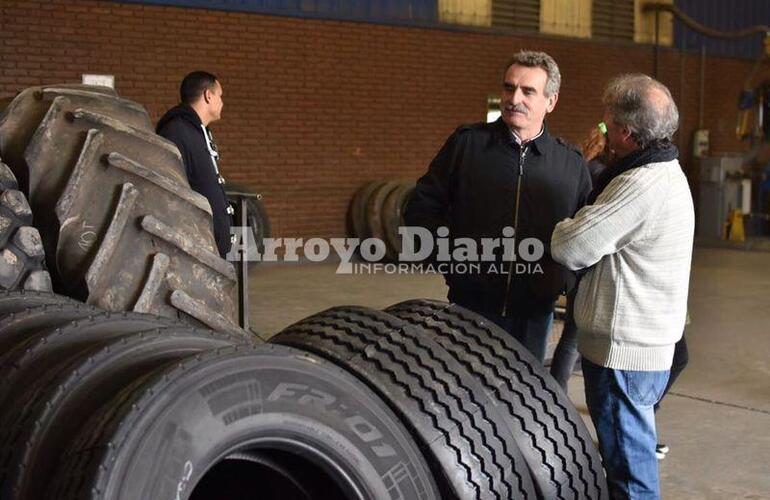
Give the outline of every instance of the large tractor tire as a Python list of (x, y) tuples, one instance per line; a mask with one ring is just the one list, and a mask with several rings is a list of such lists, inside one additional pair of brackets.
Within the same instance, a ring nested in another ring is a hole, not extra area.
[(125, 377), (110, 400), (90, 415), (60, 455), (62, 463), (42, 498), (61, 500), (136, 500), (159, 499), (198, 500), (321, 500), (349, 498), (387, 500), (436, 500), (440, 498), (429, 469), (414, 442), (390, 409), (370, 389), (348, 373), (321, 358), (282, 346), (263, 345), (227, 347), (188, 357), (176, 363), (147, 370), (131, 384)]
[(453, 304), (427, 300), (411, 300), (390, 307), (385, 311), (404, 320), (423, 327), (425, 331), (482, 384), (483, 388), (507, 415), (512, 434), (526, 459), (538, 492), (537, 498), (544, 500), (581, 499), (603, 500), (609, 498), (608, 490), (599, 454), (577, 410), (555, 381), (529, 352), (504, 331), (481, 316)]
[(20, 289), (47, 292), (52, 290), (51, 278), (46, 269), (42, 241), (38, 230), (32, 226), (33, 220), (32, 212), (25, 196), (19, 189), (16, 178), (8, 166), (0, 160), (0, 290), (13, 290)]
[(177, 147), (153, 133), (148, 115), (141, 106), (96, 87), (30, 87), (18, 95), (0, 118), (0, 153), (28, 191), (35, 224), (40, 231), (56, 291), (112, 311), (131, 311), (156, 314), (204, 324), (216, 330), (235, 332), (237, 308), (235, 298), (236, 276), (233, 266), (218, 256), (213, 236), (211, 210), (206, 198), (190, 189)]
[(505, 420), (478, 381), (445, 350), (421, 329), (386, 313), (361, 307), (337, 307), (312, 316), (288, 327), (270, 341), (309, 351), (330, 360), (354, 374), (378, 393), (407, 425), (428, 459), (444, 499), (485, 500), (534, 499), (535, 492), (530, 474)]

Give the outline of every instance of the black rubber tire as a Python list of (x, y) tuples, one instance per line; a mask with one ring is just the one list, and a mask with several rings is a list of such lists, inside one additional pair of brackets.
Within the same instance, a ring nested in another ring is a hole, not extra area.
[(364, 185), (356, 192), (351, 200), (349, 208), (349, 217), (352, 228), (352, 236), (363, 240), (368, 237), (368, 228), (366, 218), (366, 208), (369, 198), (376, 188), (385, 182), (378, 180), (368, 182)]
[(17, 291), (0, 291), (0, 319), (12, 313), (18, 312), (33, 307), (50, 304), (72, 304), (78, 302), (67, 297), (51, 293), (25, 290)]
[(0, 421), (9, 413), (14, 413), (22, 406), (19, 402), (30, 395), (26, 390), (30, 380), (49, 379), (74, 356), (84, 349), (92, 348), (118, 337), (141, 331), (174, 326), (179, 324), (166, 318), (134, 313), (119, 313), (104, 312), (84, 319), (72, 321), (63, 326), (47, 329), (28, 336), (8, 351), (0, 353)]
[(64, 325), (72, 321), (99, 314), (103, 311), (86, 304), (79, 303), (71, 302), (47, 304), (29, 308), (0, 317), (0, 353), (8, 352), (18, 343), (24, 341), (30, 336), (47, 329)]
[[(0, 153), (13, 169), (22, 191), (29, 194), (29, 171), (24, 158), (26, 148), (46, 114), (53, 98), (60, 96), (67, 96), (73, 99), (80, 100), (83, 94), (97, 94), (117, 99), (117, 94), (113, 89), (102, 86), (92, 86), (76, 84), (58, 84), (54, 86), (31, 87), (18, 94), (4, 110), (0, 118)], [(149, 116), (143, 108), (129, 101), (108, 99), (98, 102), (110, 108), (109, 113), (121, 113), (120, 120), (132, 126), (151, 131), (152, 125)]]
[(361, 307), (337, 307), (312, 316), (288, 327), (270, 341), (307, 350), (331, 360), (354, 374), (376, 391), (381, 398), (389, 403), (413, 434), (429, 461), (444, 498), (471, 500), (534, 498), (534, 489), (526, 464), (503, 420), (477, 381), (438, 344), (419, 328), (388, 314)]
[(8, 166), (0, 160), (0, 290), (11, 290), (22, 289), (46, 292), (52, 292), (51, 279), (45, 265), (45, 257), (41, 238), (37, 229), (32, 226), (33, 218), (31, 209), (24, 194), (18, 190), (18, 184), (14, 175)]
[(38, 479), (54, 477), (58, 460), (71, 438), (81, 429), (81, 425), (119, 391), (152, 370), (169, 365), (193, 354), (241, 342), (243, 338), (207, 330), (185, 329), (165, 329), (131, 334), (109, 341), (106, 345), (78, 352), (57, 375), (42, 382), (33, 379), (25, 389), (32, 395), (0, 431), (0, 498), (18, 500), (42, 498), (47, 483)]
[(271, 237), (271, 224), (264, 205), (260, 199), (254, 198), (247, 198), (248, 211), (247, 220), (258, 251), (260, 255), (264, 254), (265, 247), (264, 240)]
[[(216, 488), (210, 488), (208, 472), (215, 472), (221, 464), (247, 453), (267, 453), (273, 458), (296, 460), (289, 469), (302, 472), (295, 477), (304, 481), (314, 500), (345, 498), (341, 492), (349, 486), (341, 477), (349, 477), (364, 495), (346, 498), (438, 500), (438, 495), (428, 468), (415, 445), (394, 414), (371, 391), (346, 372), (316, 356), (280, 346), (266, 344), (259, 346), (239, 346), (216, 350), (181, 361), (176, 366), (150, 372), (145, 377), (120, 392), (90, 418), (62, 456), (64, 462), (47, 498), (89, 500), (105, 499), (138, 500), (169, 498), (208, 500), (216, 498), (272, 500), (302, 498), (285, 491), (271, 491), (270, 481), (260, 481), (243, 472)], [(341, 471), (335, 481), (325, 480), (305, 462), (320, 461), (320, 455), (329, 459), (328, 468)], [(233, 497), (231, 489), (252, 479), (251, 487)], [(214, 497), (199, 492), (197, 488), (214, 491)]]
[(423, 327), (445, 349), (483, 384), (484, 389), (506, 414), (517, 443), (527, 461), (541, 499), (582, 499), (603, 500), (609, 498), (608, 491), (600, 457), (579, 413), (555, 381), (536, 359), (507, 333), (481, 316), (453, 304), (427, 300), (411, 300), (390, 307), (385, 311), (406, 321)]
[(13, 101), (0, 121), (0, 152), (17, 177), (22, 173), (28, 177), (29, 197), (36, 225), (40, 232), (55, 290), (109, 310), (143, 312), (200, 322), (214, 329), (233, 332), (237, 331), (236, 274), (232, 265), (219, 257), (213, 238), (211, 208), (206, 198), (190, 189), (178, 149), (170, 142), (153, 133), (147, 112), (138, 104), (88, 88), (71, 89), (58, 87), (27, 88)]
[(367, 229), (367, 237), (379, 239), (385, 242), (387, 250), (386, 232), (384, 228), (383, 219), (385, 215), (383, 208), (384, 203), (389, 194), (398, 188), (400, 184), (398, 181), (386, 181), (375, 189), (369, 197), (366, 203), (365, 210), (365, 214)]
[(384, 234), (387, 246), (386, 258), (392, 262), (398, 262), (398, 258), (401, 251), (402, 243), (402, 239), (397, 229), (404, 224), (403, 216), (405, 207), (415, 187), (415, 182), (402, 182), (399, 186), (388, 194), (383, 203), (382, 214), (382, 222)]

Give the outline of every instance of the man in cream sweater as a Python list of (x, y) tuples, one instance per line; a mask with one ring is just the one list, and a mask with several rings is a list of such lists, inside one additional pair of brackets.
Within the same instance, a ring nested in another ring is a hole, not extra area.
[(577, 294), (574, 313), (578, 329), (578, 347), (582, 357), (587, 405), (596, 429), (613, 499), (657, 499), (660, 495), (655, 446), (657, 442), (653, 407), (663, 393), (669, 375), (675, 344), (682, 335), (685, 320), (694, 228), (694, 209), (687, 181), (677, 160), (678, 152), (670, 140), (678, 126), (678, 111), (668, 88), (645, 74), (622, 75), (609, 83), (603, 98), (608, 145), (617, 160), (600, 176), (587, 205), (572, 218), (556, 225), (551, 244), (552, 258), (573, 270), (584, 270)]

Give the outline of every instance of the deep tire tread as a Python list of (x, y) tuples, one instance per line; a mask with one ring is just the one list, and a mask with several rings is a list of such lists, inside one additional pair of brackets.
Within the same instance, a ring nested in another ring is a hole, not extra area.
[[(536, 360), (502, 332), (497, 332), (482, 318), (459, 307), (432, 301), (410, 301), (390, 307), (387, 311), (405, 320), (419, 324), (442, 340), (443, 346), (456, 345), (452, 351), (475, 376), (506, 405), (517, 428), (516, 434), (521, 448), (528, 447), (540, 458), (540, 466), (549, 473), (547, 486), (551, 494), (544, 494), (546, 498), (573, 499), (604, 499), (609, 497), (600, 458), (582, 421), (567, 398), (543, 369), (535, 365)], [(518, 411), (514, 402), (520, 404), (526, 411)]]
[[(514, 443), (507, 444), (503, 436), (508, 433), (497, 426), (487, 413), (488, 409), (474, 392), (456, 369), (451, 369), (441, 348), (409, 328), (405, 328), (405, 323), (382, 313), (361, 308), (335, 308), (307, 319), (289, 328), (274, 338), (277, 342), (312, 351), (350, 368), (354, 359), (364, 362), (364, 366), (354, 366), (353, 371), (374, 389), (382, 392), (380, 380), (366, 380), (368, 373), (377, 373), (384, 377), (408, 398), (413, 406), (411, 411), (419, 410), (419, 417), (428, 417), (434, 428), (442, 434), (443, 445), (453, 450), (455, 465), (465, 471), (465, 480), (476, 492), (476, 498), (527, 498), (532, 491), (528, 472), (519, 470), (524, 466)], [(461, 430), (462, 443), (452, 443), (449, 436), (454, 428)], [(476, 407), (477, 411), (469, 411), (468, 406)], [(435, 411), (438, 404), (440, 412)]]

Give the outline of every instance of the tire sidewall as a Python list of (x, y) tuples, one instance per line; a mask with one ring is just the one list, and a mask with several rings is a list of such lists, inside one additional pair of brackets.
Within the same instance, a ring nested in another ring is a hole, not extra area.
[(97, 479), (97, 490), (105, 492), (102, 498), (140, 499), (153, 498), (187, 499), (207, 470), (227, 455), (250, 447), (271, 446), (285, 450), (294, 446), (304, 446), (304, 451), (294, 447), (291, 451), (307, 457), (319, 452), (335, 463), (326, 466), (340, 468), (350, 475), (365, 498), (437, 498), (435, 486), (424, 460), (395, 415), (367, 389), (345, 372), (310, 355), (297, 354), (279, 356), (273, 355), (219, 360), (163, 389), (163, 407), (149, 405), (136, 423), (124, 422), (121, 427), (129, 429), (116, 451), (113, 465)]

